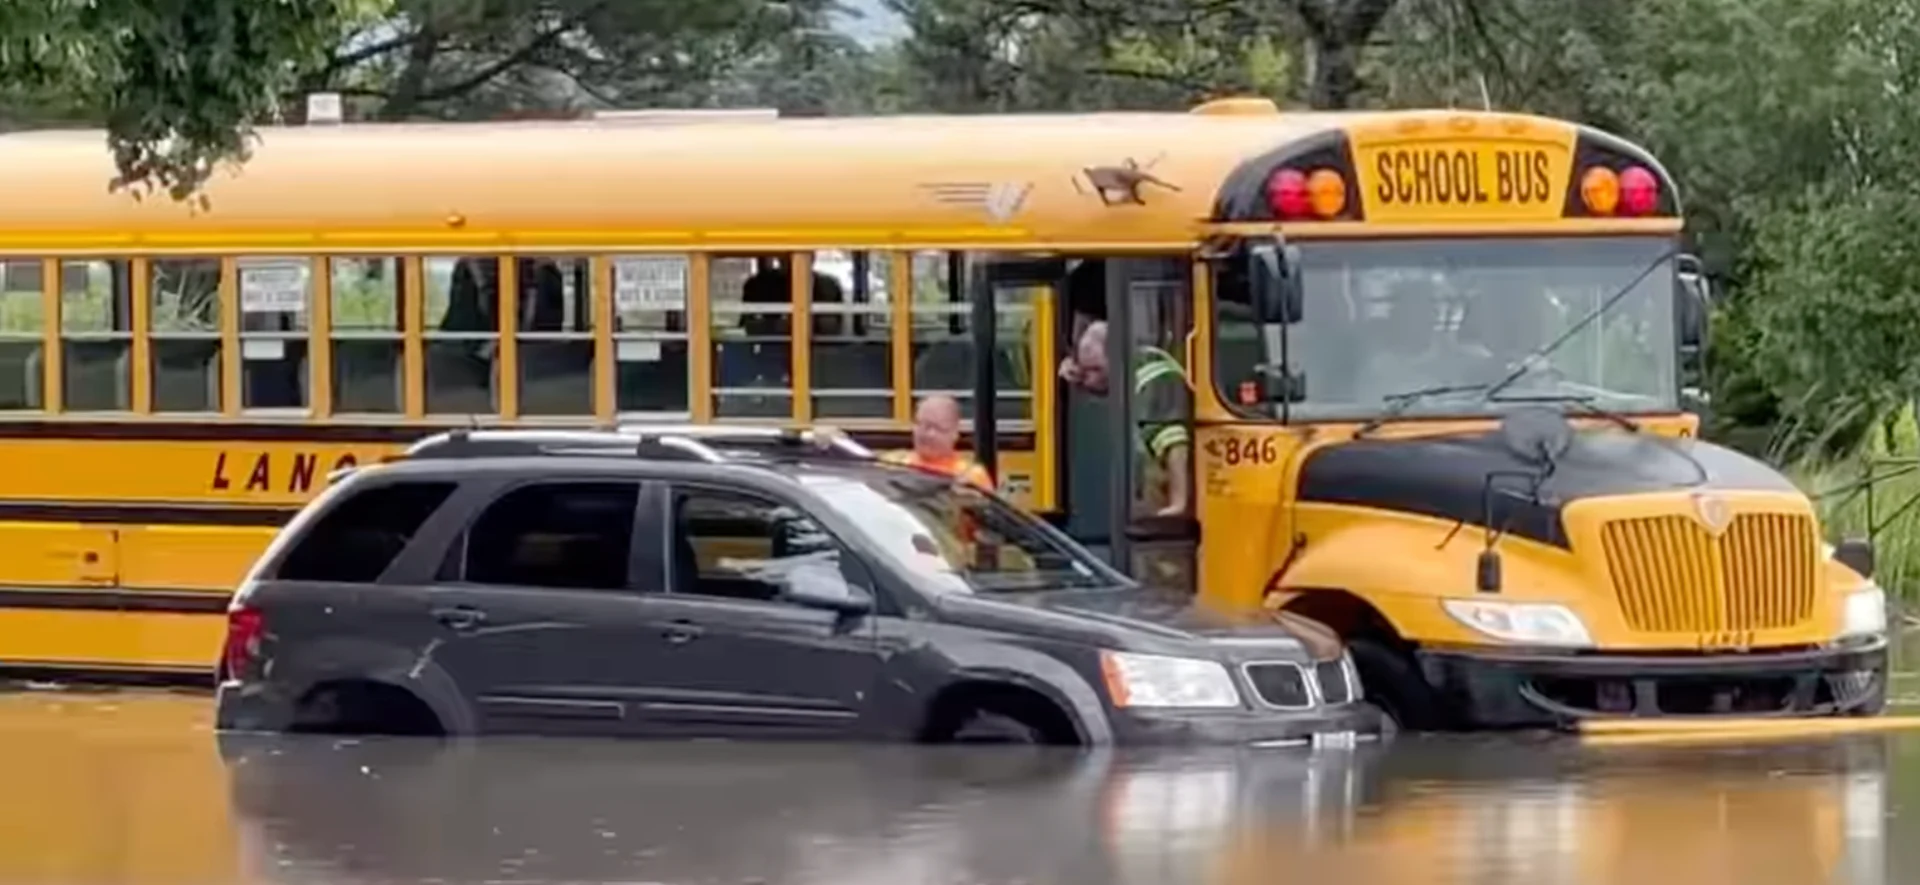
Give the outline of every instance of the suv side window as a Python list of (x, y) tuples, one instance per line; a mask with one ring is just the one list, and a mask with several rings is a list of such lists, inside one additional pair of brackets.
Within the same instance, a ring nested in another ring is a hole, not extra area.
[(628, 588), (628, 571), (640, 486), (633, 482), (543, 482), (516, 488), (494, 501), (470, 527), (464, 539), (462, 581), (473, 584), (583, 589), (622, 590)]
[(786, 585), (783, 576), (798, 567), (823, 564), (837, 573), (843, 573), (842, 549), (817, 521), (790, 505), (739, 493), (686, 488), (675, 493), (671, 548), (673, 593), (767, 601), (777, 600)]
[(354, 583), (373, 583), (387, 569), (425, 522), (448, 499), (457, 486), (454, 482), (394, 482), (371, 487), (330, 508), (292, 549), (277, 568), (278, 580)]

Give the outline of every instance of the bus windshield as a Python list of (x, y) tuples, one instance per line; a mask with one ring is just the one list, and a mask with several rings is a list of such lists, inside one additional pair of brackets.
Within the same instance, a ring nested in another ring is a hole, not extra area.
[(1616, 237), (1351, 241), (1301, 243), (1306, 308), (1300, 324), (1263, 330), (1252, 322), (1244, 291), (1223, 283), (1219, 315), (1219, 373), (1229, 402), (1277, 415), (1282, 404), (1254, 396), (1285, 348), (1288, 367), (1304, 381), (1304, 397), (1287, 407), (1294, 420), (1362, 419), (1389, 410), (1412, 417), (1470, 416), (1502, 411), (1524, 402), (1563, 398), (1618, 413), (1674, 411), (1678, 408), (1674, 243), (1669, 237)]

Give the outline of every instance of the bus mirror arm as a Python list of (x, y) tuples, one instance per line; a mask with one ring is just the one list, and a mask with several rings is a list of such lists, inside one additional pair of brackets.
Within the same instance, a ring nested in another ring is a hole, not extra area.
[(1258, 321), (1263, 324), (1292, 325), (1301, 321), (1304, 310), (1304, 297), (1300, 270), (1301, 260), (1298, 248), (1280, 242), (1252, 244), (1246, 251), (1245, 258), (1248, 264), (1246, 277), (1250, 286)]

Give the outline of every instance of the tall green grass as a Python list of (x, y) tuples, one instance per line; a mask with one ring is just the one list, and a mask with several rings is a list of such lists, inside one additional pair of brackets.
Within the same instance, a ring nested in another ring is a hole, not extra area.
[(1841, 459), (1823, 462), (1811, 460), (1786, 466), (1785, 472), (1814, 500), (1827, 541), (1871, 535), (1875, 541), (1877, 581), (1888, 591), (1910, 602), (1920, 597), (1920, 426), (1910, 406), (1896, 420), (1890, 440), (1877, 433), (1860, 453)]

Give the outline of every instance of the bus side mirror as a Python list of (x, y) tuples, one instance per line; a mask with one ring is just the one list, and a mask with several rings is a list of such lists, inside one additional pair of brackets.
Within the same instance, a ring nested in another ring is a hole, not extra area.
[(1304, 298), (1300, 272), (1301, 259), (1297, 247), (1273, 243), (1261, 243), (1249, 247), (1245, 256), (1249, 264), (1247, 278), (1251, 286), (1256, 318), (1263, 325), (1291, 325), (1302, 321)]
[(1698, 260), (1689, 256), (1682, 256), (1676, 278), (1679, 326), (1677, 330), (1680, 346), (1686, 351), (1696, 353), (1705, 346), (1713, 297), (1706, 275)]

